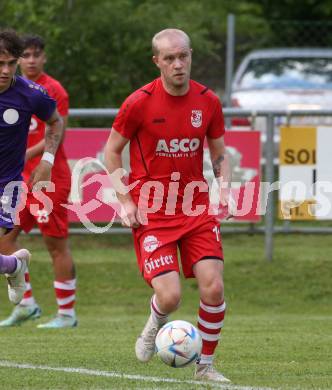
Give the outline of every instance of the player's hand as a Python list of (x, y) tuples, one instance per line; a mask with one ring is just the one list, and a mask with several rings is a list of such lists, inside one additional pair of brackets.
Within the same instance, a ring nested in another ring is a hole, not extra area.
[(220, 202), (223, 207), (227, 207), (227, 214), (225, 218), (227, 220), (232, 219), (236, 215), (237, 209), (237, 205), (233, 197), (229, 188), (221, 188), (220, 191)]
[(126, 227), (134, 228), (138, 228), (141, 225), (139, 213), (138, 209), (135, 203), (131, 200), (125, 200), (127, 201), (121, 203), (121, 215), (122, 225)]
[(42, 188), (46, 188), (48, 187), (47, 183), (50, 183), (51, 179), (51, 174), (52, 166), (53, 165), (48, 162), (43, 160), (41, 160), (39, 164), (33, 171), (31, 174), (28, 185), (31, 188), (35, 191), (41, 190)]

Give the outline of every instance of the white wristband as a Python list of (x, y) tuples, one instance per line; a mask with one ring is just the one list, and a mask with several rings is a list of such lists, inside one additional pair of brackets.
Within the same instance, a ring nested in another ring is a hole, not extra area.
[(42, 160), (46, 161), (52, 165), (54, 164), (54, 160), (55, 158), (53, 154), (49, 152), (44, 152), (41, 159)]

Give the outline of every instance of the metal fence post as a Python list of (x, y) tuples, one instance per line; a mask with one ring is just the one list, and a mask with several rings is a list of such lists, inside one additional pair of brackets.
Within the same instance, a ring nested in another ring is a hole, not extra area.
[(233, 75), (234, 61), (234, 57), (235, 35), (235, 17), (233, 14), (229, 14), (227, 18), (227, 36), (226, 59), (226, 63), (225, 86), (225, 106), (230, 108), (231, 104), (231, 87)]
[[(273, 261), (273, 245), (274, 223), (274, 191), (270, 191), (268, 195), (267, 205), (265, 219), (265, 256), (267, 261)], [(269, 114), (266, 119), (267, 123), (267, 128), (266, 149), (265, 179), (268, 183), (272, 184), (274, 181), (274, 118), (273, 114)]]

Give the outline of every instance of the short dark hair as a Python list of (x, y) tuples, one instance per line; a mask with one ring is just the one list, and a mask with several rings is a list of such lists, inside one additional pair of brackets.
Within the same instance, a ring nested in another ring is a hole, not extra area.
[(31, 47), (36, 48), (42, 50), (44, 50), (45, 46), (45, 42), (43, 38), (41, 36), (34, 34), (26, 34), (25, 36), (24, 34), (22, 38), (24, 50)]
[(23, 48), (23, 44), (22, 40), (16, 32), (15, 30), (10, 29), (7, 29), (0, 31), (0, 54), (9, 54), (16, 58), (20, 58), (22, 54), (24, 49)]

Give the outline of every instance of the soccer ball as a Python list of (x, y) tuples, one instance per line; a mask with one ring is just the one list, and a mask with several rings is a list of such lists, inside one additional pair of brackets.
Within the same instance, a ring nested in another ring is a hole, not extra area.
[(159, 331), (156, 337), (156, 348), (157, 354), (163, 362), (170, 366), (177, 368), (186, 366), (195, 361), (200, 357), (202, 346), (202, 340), (198, 329), (188, 322), (180, 320), (176, 320), (165, 324)]

